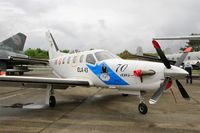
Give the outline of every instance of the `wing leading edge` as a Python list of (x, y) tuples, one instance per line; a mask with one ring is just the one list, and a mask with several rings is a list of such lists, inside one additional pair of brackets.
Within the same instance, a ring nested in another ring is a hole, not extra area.
[(46, 88), (48, 84), (49, 85), (53, 85), (51, 86), (55, 89), (64, 89), (70, 86), (84, 86), (88, 87), (91, 86), (90, 81), (85, 79), (68, 79), (54, 78), (36, 77), (14, 76), (0, 76), (0, 86), (12, 87), (16, 86), (23, 87), (40, 88)]

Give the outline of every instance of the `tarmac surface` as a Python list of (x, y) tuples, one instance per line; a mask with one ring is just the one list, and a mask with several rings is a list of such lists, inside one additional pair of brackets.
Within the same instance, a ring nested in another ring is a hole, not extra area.
[[(170, 91), (165, 92), (156, 105), (149, 105), (148, 101), (153, 92), (151, 93), (146, 93), (145, 98), (149, 110), (146, 115), (141, 115), (138, 111), (139, 98), (131, 95), (124, 97), (116, 91), (108, 89), (75, 87), (64, 90), (56, 90), (55, 93), (57, 104), (55, 108), (50, 108), (46, 103), (46, 97), (47, 91), (44, 89), (38, 89), (28, 88), (30, 89), (15, 87), (0, 87), (0, 132), (7, 133), (85, 133), (99, 133), (103, 132), (122, 133), (120, 132), (129, 133), (135, 132), (144, 133), (200, 133), (200, 80), (194, 80), (192, 85), (184, 83), (186, 81), (181, 81), (187, 90), (190, 96), (192, 97), (190, 101), (186, 101), (182, 97), (174, 85), (173, 89), (177, 100), (176, 104)], [(39, 70), (25, 74), (28, 76), (38, 76), (53, 77), (50, 71), (45, 69), (43, 70)]]

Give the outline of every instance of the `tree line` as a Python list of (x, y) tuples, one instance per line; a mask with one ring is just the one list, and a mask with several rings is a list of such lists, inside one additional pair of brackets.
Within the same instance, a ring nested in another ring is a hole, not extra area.
[[(35, 48), (30, 48), (26, 50), (25, 51), (25, 55), (26, 55), (32, 58), (47, 59), (49, 58), (48, 52), (49, 51), (38, 48), (34, 49)], [(60, 50), (62, 51), (60, 52), (69, 53), (69, 50), (65, 49), (64, 50)]]

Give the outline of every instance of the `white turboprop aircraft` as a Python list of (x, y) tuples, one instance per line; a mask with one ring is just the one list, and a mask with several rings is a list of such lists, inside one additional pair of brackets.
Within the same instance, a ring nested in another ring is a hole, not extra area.
[[(182, 59), (178, 61), (175, 66), (170, 65), (162, 50), (157, 42), (153, 40), (153, 44), (161, 58), (164, 63), (159, 63), (144, 61), (124, 60), (109, 52), (105, 50), (93, 50), (81, 52), (70, 54), (61, 53), (58, 48), (53, 38), (51, 33), (46, 33), (49, 43), (49, 63), (53, 70), (54, 74), (61, 78), (36, 77), (14, 76), (0, 76), (0, 82), (9, 82), (8, 86), (12, 85), (10, 82), (18, 82), (20, 86), (29, 87), (46, 87), (49, 91), (49, 106), (53, 108), (56, 104), (56, 100), (54, 94), (54, 89), (66, 88), (69, 86), (83, 86), (88, 87), (92, 86), (105, 88), (109, 88), (119, 90), (120, 93), (125, 94), (131, 94), (139, 96), (140, 102), (138, 109), (141, 114), (147, 114), (148, 109), (144, 101), (143, 95), (142, 91), (155, 91), (155, 92), (148, 102), (151, 104), (155, 104), (164, 91), (170, 87), (172, 83), (172, 80), (176, 80), (179, 89), (184, 99), (189, 99), (189, 96), (181, 84), (177, 79), (184, 78), (188, 74), (186, 71), (178, 67), (182, 63)], [(188, 50), (184, 53), (187, 54)]]

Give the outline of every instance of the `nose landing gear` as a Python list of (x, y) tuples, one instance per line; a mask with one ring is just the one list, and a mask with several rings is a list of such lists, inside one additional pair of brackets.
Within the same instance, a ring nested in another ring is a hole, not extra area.
[(138, 106), (138, 111), (142, 114), (146, 114), (148, 112), (148, 108), (146, 104), (144, 103), (140, 103)]
[(148, 111), (148, 108), (146, 104), (145, 105), (145, 101), (141, 93), (141, 91), (139, 96), (140, 102), (140, 104), (138, 106), (138, 110), (141, 114), (145, 115)]

